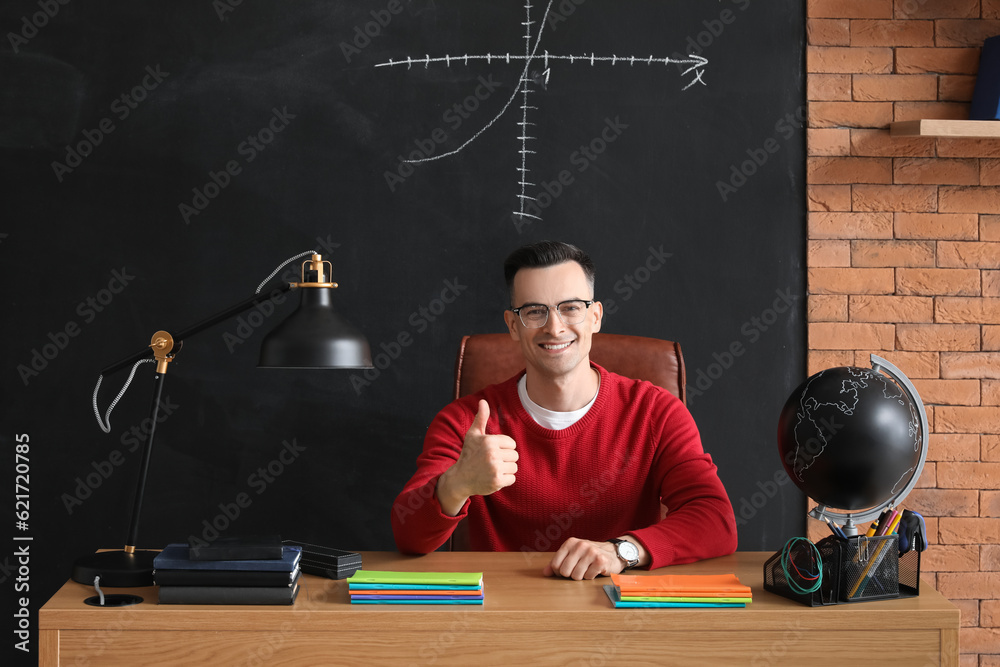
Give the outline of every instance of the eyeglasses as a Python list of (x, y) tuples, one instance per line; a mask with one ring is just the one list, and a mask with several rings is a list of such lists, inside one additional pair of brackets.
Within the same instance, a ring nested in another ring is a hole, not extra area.
[[(562, 322), (568, 325), (578, 324), (584, 320), (587, 310), (596, 301), (592, 300), (566, 300), (554, 306)], [(526, 328), (541, 328), (546, 324), (551, 307), (541, 304), (526, 304), (518, 308), (509, 309), (517, 315)]]

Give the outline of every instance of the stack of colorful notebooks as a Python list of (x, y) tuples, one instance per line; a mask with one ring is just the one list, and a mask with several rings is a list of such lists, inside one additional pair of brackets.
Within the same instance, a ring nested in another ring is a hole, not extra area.
[(258, 548), (244, 550), (234, 549), (212, 551), (193, 549), (184, 544), (170, 544), (154, 558), (154, 579), (159, 588), (159, 602), (163, 604), (230, 604), (291, 605), (298, 594), (300, 570), (301, 548), (296, 546), (283, 546), (279, 543), (266, 551)]
[(612, 576), (613, 585), (605, 585), (604, 590), (615, 607), (744, 607), (752, 602), (751, 588), (741, 584), (735, 574), (706, 575), (626, 575), (616, 574)]
[(352, 604), (470, 604), (483, 605), (484, 595), (482, 573), (440, 572), (367, 571), (360, 570), (347, 580)]

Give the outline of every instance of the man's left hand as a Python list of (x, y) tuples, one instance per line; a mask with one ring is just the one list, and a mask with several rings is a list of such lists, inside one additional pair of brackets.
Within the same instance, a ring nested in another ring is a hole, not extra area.
[(602, 575), (606, 576), (623, 571), (624, 563), (618, 558), (614, 545), (608, 542), (597, 542), (575, 538), (569, 538), (557, 551), (551, 561), (542, 571), (545, 576), (556, 575), (577, 580), (592, 579)]

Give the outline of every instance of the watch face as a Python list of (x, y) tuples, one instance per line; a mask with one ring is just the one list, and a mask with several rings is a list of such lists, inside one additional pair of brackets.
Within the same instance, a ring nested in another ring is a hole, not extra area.
[(618, 551), (621, 557), (629, 561), (633, 561), (638, 559), (638, 550), (636, 546), (630, 542), (624, 541), (618, 544)]

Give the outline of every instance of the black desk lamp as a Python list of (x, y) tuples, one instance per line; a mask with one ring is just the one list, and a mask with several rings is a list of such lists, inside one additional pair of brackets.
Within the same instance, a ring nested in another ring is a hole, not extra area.
[[(294, 289), (301, 289), (301, 302), (298, 309), (266, 336), (262, 344), (258, 368), (372, 369), (370, 346), (361, 332), (336, 313), (332, 307), (332, 292), (339, 285), (329, 281), (333, 266), (319, 254), (304, 253), (287, 261), (282, 265), (307, 254), (312, 257), (302, 263), (301, 283), (283, 283), (268, 293), (258, 294), (176, 334), (160, 331), (154, 334), (148, 347), (104, 369), (100, 377), (145, 361), (156, 361), (149, 431), (143, 450), (128, 534), (123, 550), (99, 552), (82, 557), (75, 562), (72, 575), (73, 581), (93, 585), (97, 576), (101, 585), (112, 587), (137, 587), (153, 585), (152, 561), (157, 552), (136, 549), (140, 513), (155, 432), (164, 378), (169, 364), (180, 350), (184, 340), (281, 293)], [(109, 409), (108, 415), (131, 381), (131, 377)], [(93, 407), (100, 421), (95, 399), (102, 380), (98, 380)]]

